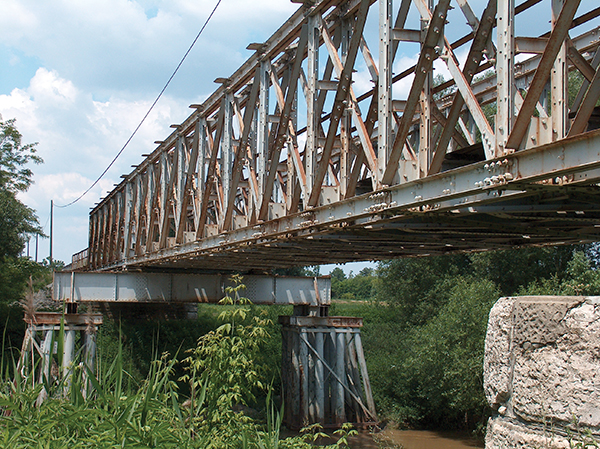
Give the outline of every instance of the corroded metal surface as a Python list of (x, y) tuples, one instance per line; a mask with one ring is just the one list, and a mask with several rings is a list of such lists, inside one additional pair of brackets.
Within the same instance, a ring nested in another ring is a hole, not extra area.
[[(256, 52), (230, 77), (218, 80), (222, 85), (162, 142), (91, 211), (88, 270), (132, 268), (250, 271), (258, 269), (507, 248), (522, 245), (555, 244), (598, 240), (600, 209), (600, 138), (596, 105), (600, 93), (599, 8), (578, 7), (579, 1), (528, 0), (516, 6), (513, 0), (491, 0), (477, 16), (466, 1), (460, 1), (459, 25), (449, 18), (449, 0), (428, 3), (421, 0), (325, 0), (305, 3), (267, 42), (248, 46)], [(534, 11), (549, 15), (547, 31), (534, 38), (519, 20)], [(421, 47), (416, 64), (403, 66), (395, 55), (412, 41)], [(433, 77), (434, 62), (443, 64), (451, 76), (437, 86)], [(568, 98), (568, 77), (581, 76), (581, 87)], [(454, 36), (466, 18), (469, 28), (463, 37)], [(410, 88), (402, 95), (398, 86), (408, 83)], [(466, 54), (466, 63), (456, 56)]]
[(282, 326), (282, 377), (285, 408), (284, 420), (289, 427), (299, 429), (311, 423), (318, 422), (327, 427), (338, 427), (347, 422), (366, 427), (374, 425), (378, 422), (360, 336), (361, 318), (346, 317), (296, 316), (280, 316), (279, 321)]
[(285, 326), (302, 328), (303, 327), (310, 327), (355, 328), (359, 328), (363, 326), (363, 319), (358, 317), (349, 317), (333, 316), (329, 317), (313, 316), (279, 316), (279, 323)]
[(81, 314), (73, 313), (74, 314), (67, 313), (63, 314), (58, 312), (37, 312), (31, 316), (27, 314), (24, 318), (24, 321), (31, 326), (57, 326), (61, 324), (61, 322), (66, 326), (85, 326), (89, 325), (96, 326), (103, 324), (103, 318), (102, 314), (94, 313)]

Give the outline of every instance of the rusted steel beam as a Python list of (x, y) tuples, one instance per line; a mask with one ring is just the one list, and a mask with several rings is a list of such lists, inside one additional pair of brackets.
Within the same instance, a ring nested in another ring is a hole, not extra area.
[(585, 95), (583, 101), (571, 126), (568, 136), (570, 137), (586, 131), (588, 126), (588, 122), (600, 97), (600, 68), (595, 73), (593, 79), (592, 79)]
[[(470, 84), (481, 61), (482, 55), (482, 51), (490, 40), (497, 9), (497, 0), (490, 0), (481, 17), (463, 70), (463, 74), (467, 83)], [(436, 145), (434, 153), (429, 169), (429, 175), (434, 174), (439, 172), (449, 143), (452, 136), (455, 132), (455, 127), (462, 110), (464, 103), (463, 98), (458, 91), (454, 96), (452, 104), (445, 124), (441, 135)]]
[(267, 176), (266, 183), (263, 190), (263, 197), (258, 216), (259, 219), (266, 219), (272, 191), (277, 171), (281, 149), (285, 143), (285, 135), (288, 130), (292, 106), (296, 95), (296, 88), (300, 74), (301, 65), (308, 40), (308, 30), (306, 25), (303, 25), (301, 34), (296, 52), (293, 66), (290, 75), (290, 79), (285, 98), (285, 103), (280, 115), (277, 131), (274, 136), (274, 145), (270, 150), (270, 161)]
[(228, 230), (231, 225), (234, 204), (236, 195), (242, 172), (243, 164), (245, 159), (246, 149), (251, 129), (251, 124), (254, 114), (256, 104), (258, 99), (260, 68), (257, 68), (251, 91), (244, 113), (242, 134), (235, 152), (232, 173), (232, 180), (230, 186), (230, 190), (229, 199), (226, 208), (225, 216), (223, 224), (223, 229)]
[(183, 243), (183, 239), (188, 208), (192, 199), (192, 189), (194, 176), (197, 170), (198, 157), (200, 146), (200, 137), (202, 133), (201, 127), (202, 125), (201, 121), (198, 121), (196, 127), (193, 138), (189, 162), (185, 177), (185, 183), (183, 189), (183, 194), (176, 226), (177, 230), (176, 235), (176, 243)]
[(529, 87), (527, 95), (516, 119), (512, 130), (506, 143), (506, 148), (511, 149), (519, 149), (529, 125), (530, 118), (532, 117), (537, 103), (549, 77), (556, 57), (563, 44), (580, 2), (580, 0), (568, 0), (564, 5), (552, 31), (534, 77)]
[(382, 177), (381, 183), (385, 185), (391, 185), (395, 177), (403, 147), (412, 122), (412, 117), (415, 111), (427, 75), (431, 69), (433, 61), (436, 57), (435, 47), (439, 44), (441, 33), (444, 26), (447, 12), (449, 6), (450, 0), (440, 0), (434, 10), (423, 44), (416, 67), (417, 67), (414, 80), (407, 100), (407, 104), (397, 131), (393, 146)]
[[(204, 184), (204, 190), (200, 206), (200, 211), (196, 233), (196, 239), (202, 239), (208, 215), (208, 210), (210, 198), (216, 177), (216, 170), (217, 158), (224, 125), (224, 115), (225, 109), (223, 104), (218, 114), (219, 115), (214, 140), (209, 137), (209, 142), (212, 140), (212, 142), (209, 146), (210, 150), (210, 155), (207, 172)], [(225, 97), (223, 97), (222, 102), (226, 102)]]
[(567, 39), (568, 51), (568, 56), (573, 64), (580, 72), (584, 76), (588, 82), (591, 82), (594, 76), (595, 72), (594, 68), (581, 54), (574, 45), (573, 41), (569, 38)]
[[(349, 84), (349, 92), (347, 101), (351, 103), (348, 108), (355, 123), (356, 128), (368, 166), (372, 173), (376, 173), (377, 165), (377, 157), (374, 150), (367, 127), (362, 119), (356, 96), (353, 88)], [(323, 27), (323, 38), (338, 79), (341, 79), (343, 71), (343, 65), (336, 48), (327, 30)]]
[(354, 65), (362, 36), (363, 29), (366, 22), (367, 15), (370, 4), (369, 0), (362, 0), (360, 6), (354, 26), (353, 32), (344, 64), (344, 67), (340, 75), (336, 96), (334, 100), (332, 115), (329, 120), (329, 128), (327, 134), (326, 141), (322, 153), (321, 161), (318, 166), (310, 196), (307, 202), (307, 207), (315, 207), (318, 203), (324, 179), (327, 172), (328, 165), (337, 131), (343, 111), (343, 102), (348, 99)]
[[(347, 2), (332, 0), (305, 5), (282, 27), (292, 34), (272, 36), (266, 43), (251, 46), (257, 52), (217, 90), (203, 105), (194, 105), (195, 111), (166, 139), (92, 210), (90, 221), (90, 266), (98, 268), (171, 264), (175, 266), (206, 266), (197, 258), (216, 257), (246, 268), (256, 263), (250, 255), (260, 252), (266, 263), (277, 264), (275, 248), (284, 245), (278, 240), (301, 241), (311, 232), (315, 237), (334, 232), (332, 227), (316, 225), (325, 218), (312, 212), (326, 206), (333, 212), (344, 201), (354, 202), (357, 193), (370, 192), (377, 197), (396, 183), (427, 182), (435, 172), (481, 158), (475, 123), (489, 141), (500, 135), (498, 146), (487, 144), (487, 158), (503, 154), (516, 109), (524, 108), (540, 73), (540, 61), (551, 67), (552, 103), (534, 101), (535, 117), (523, 119), (531, 129), (527, 146), (563, 138), (567, 129), (565, 81), (567, 70), (576, 68), (585, 74), (584, 84), (573, 106), (571, 134), (585, 130), (597, 96), (596, 69), (600, 60), (594, 29), (570, 40), (556, 37), (556, 30), (595, 19), (596, 11), (585, 12), (569, 24), (559, 13), (560, 1), (552, 2), (554, 37), (549, 34), (534, 38), (512, 36), (510, 18), (541, 1), (529, 0), (515, 7), (511, 0), (498, 0), (504, 11), (497, 18), (500, 47), (496, 50), (489, 38), (494, 24), (496, 2), (490, 2), (479, 20), (466, 0), (458, 1), (472, 32), (450, 44), (432, 36), (438, 21), (424, 0), (351, 0)], [(452, 79), (432, 88), (425, 54), (439, 46), (446, 49)], [(416, 67), (401, 67), (397, 75), (391, 75), (393, 58), (401, 38), (422, 42), (423, 50)], [(374, 63), (362, 21), (371, 7), (380, 11), (380, 48), (379, 67)], [(359, 251), (341, 256), (323, 250), (319, 257), (352, 260), (382, 255), (386, 252), (369, 248), (370, 237), (365, 233)], [(372, 87), (349, 81), (359, 48), (365, 60), (364, 74), (376, 84)], [(416, 76), (406, 101), (395, 96), (391, 86), (415, 72)], [(481, 108), (497, 101), (496, 133), (487, 123)], [(301, 252), (281, 255), (281, 264), (308, 262), (311, 257)], [(472, 41), (465, 67), (459, 68), (455, 55), (458, 47)], [(498, 75), (473, 83), (473, 76), (492, 67), (495, 52)], [(428, 27), (406, 22), (413, 4)], [(354, 226), (362, 220), (360, 210), (347, 211), (345, 226)], [(521, 51), (536, 55), (513, 66), (512, 57)], [(529, 86), (530, 94), (524, 100), (515, 88), (515, 78), (520, 90)], [(440, 92), (458, 86), (454, 99), (447, 95), (440, 99)], [(199, 248), (197, 253), (180, 256), (180, 248)], [(548, 47), (561, 46), (554, 60)], [(298, 105), (301, 90), (308, 105)], [(391, 11), (399, 7), (393, 27)], [(306, 44), (302, 42), (302, 30), (308, 29)], [(209, 243), (219, 237), (224, 238), (214, 247)], [(319, 65), (319, 51), (327, 60)], [(290, 224), (300, 213), (301, 223)], [(366, 119), (359, 113), (367, 105)], [(543, 126), (556, 131), (550, 136)], [(452, 238), (454, 246), (465, 247)], [(174, 228), (174, 239), (168, 238)]]
[[(407, 217), (446, 215), (451, 222), (455, 213), (476, 213), (480, 204), (504, 204), (511, 199), (518, 200), (541, 192), (542, 182), (567, 179), (567, 184), (578, 172), (590, 184), (600, 181), (600, 154), (597, 146), (600, 141), (600, 132), (594, 132), (529, 150), (525, 150), (490, 161), (389, 188), (374, 194), (359, 197), (285, 217), (252, 227), (239, 229), (227, 234), (211, 236), (193, 244), (167, 249), (158, 254), (149, 254), (131, 261), (131, 266), (142, 266), (165, 260), (180, 261), (182, 265), (213, 266), (217, 257), (227, 260), (228, 266), (248, 269), (256, 263), (282, 265), (309, 264), (311, 259), (360, 260), (422, 253), (429, 250), (412, 246), (410, 234), (386, 237), (390, 243), (397, 237), (397, 251), (394, 245), (377, 246), (372, 240), (378, 235), (373, 229), (379, 223), (386, 227)], [(440, 242), (452, 243), (446, 251), (484, 248), (501, 246), (515, 236), (498, 234), (498, 239), (459, 242), (466, 236), (457, 229), (455, 237), (449, 231), (436, 235)], [(329, 251), (315, 250), (319, 231), (339, 237), (339, 244), (328, 243)], [(356, 242), (365, 242), (357, 247), (349, 246), (347, 252), (341, 244), (352, 235), (345, 232), (360, 229)], [(551, 235), (545, 234), (530, 241), (521, 236), (517, 239), (521, 245), (544, 241), (553, 241)], [(286, 242), (298, 242), (298, 252), (286, 246)], [(535, 236), (536, 228), (530, 228), (527, 233)], [(555, 187), (554, 193), (561, 195), (563, 191)], [(588, 194), (585, 201), (595, 201)], [(557, 229), (563, 229), (565, 225), (562, 221)], [(534, 202), (531, 207), (535, 213), (536, 207)], [(433, 242), (434, 232), (428, 239)], [(554, 212), (554, 217), (561, 217)]]

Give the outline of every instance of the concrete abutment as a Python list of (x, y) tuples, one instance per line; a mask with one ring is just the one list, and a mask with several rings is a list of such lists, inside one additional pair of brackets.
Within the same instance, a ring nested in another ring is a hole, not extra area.
[(486, 397), (495, 412), (488, 424), (485, 449), (540, 448), (554, 449), (589, 446), (573, 446), (592, 439), (600, 442), (600, 297), (548, 296), (502, 297), (491, 310), (486, 338), (484, 365), (484, 386)]

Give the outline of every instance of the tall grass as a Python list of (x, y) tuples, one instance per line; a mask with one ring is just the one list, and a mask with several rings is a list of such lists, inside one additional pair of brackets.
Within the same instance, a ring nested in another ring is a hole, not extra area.
[[(317, 427), (299, 436), (284, 439), (280, 438), (281, 411), (277, 411), (269, 394), (267, 406), (267, 423), (256, 422), (231, 408), (225, 409), (219, 404), (207, 404), (207, 377), (198, 378), (193, 397), (179, 397), (178, 384), (171, 376), (177, 361), (166, 354), (154, 361), (149, 374), (137, 387), (124, 388), (123, 378), (128, 375), (123, 368), (122, 350), (98, 378), (81, 362), (73, 367), (68, 388), (64, 377), (55, 383), (39, 383), (34, 386), (30, 374), (25, 378), (18, 376), (13, 379), (3, 375), (0, 394), (0, 448), (114, 448), (118, 447), (153, 448), (258, 448), (263, 449), (316, 447), (311, 444), (322, 435)], [(95, 393), (86, 398), (80, 392), (86, 377), (90, 379)], [(206, 422), (206, 411), (220, 409), (220, 419), (211, 414), (210, 422)], [(344, 439), (349, 433), (346, 429), (339, 442), (326, 447), (346, 447)], [(48, 392), (46, 399), (39, 404), (38, 398), (44, 389)], [(65, 388), (70, 393), (64, 396)]]

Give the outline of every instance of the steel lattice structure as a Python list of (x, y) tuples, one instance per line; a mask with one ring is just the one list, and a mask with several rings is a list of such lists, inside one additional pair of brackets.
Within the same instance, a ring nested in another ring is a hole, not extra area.
[[(600, 208), (600, 133), (595, 132), (595, 106), (600, 95), (599, 9), (578, 11), (580, 0), (528, 0), (516, 6), (513, 0), (490, 0), (478, 18), (466, 0), (454, 0), (471, 29), (454, 43), (448, 40), (454, 23), (448, 21), (449, 0), (320, 0), (308, 1), (265, 43), (248, 45), (255, 52), (231, 77), (215, 80), (221, 84), (202, 105), (192, 105), (194, 112), (90, 212), (89, 270), (140, 267), (249, 271), (257, 269), (511, 247), (525, 245), (599, 240)], [(546, 11), (551, 19), (546, 33), (536, 37), (519, 37), (514, 23), (531, 9)], [(395, 58), (404, 45), (420, 46), (416, 65), (402, 66)], [(438, 85), (432, 71), (436, 60), (442, 61), (451, 77)], [(569, 99), (569, 77), (582, 80)], [(406, 94), (398, 93), (398, 86), (411, 81)], [(371, 83), (355, 81), (368, 72)], [(462, 65), (457, 54), (467, 55)]]

